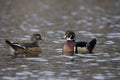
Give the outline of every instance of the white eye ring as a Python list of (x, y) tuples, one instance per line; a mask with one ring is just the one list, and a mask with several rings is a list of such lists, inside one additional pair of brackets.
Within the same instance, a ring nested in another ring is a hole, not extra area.
[(41, 38), (38, 36), (36, 36), (36, 38)]

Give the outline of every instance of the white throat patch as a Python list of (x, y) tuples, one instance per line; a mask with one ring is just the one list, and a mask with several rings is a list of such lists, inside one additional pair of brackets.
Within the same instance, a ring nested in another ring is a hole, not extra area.
[(67, 37), (66, 39), (69, 40), (74, 40), (72, 39)]

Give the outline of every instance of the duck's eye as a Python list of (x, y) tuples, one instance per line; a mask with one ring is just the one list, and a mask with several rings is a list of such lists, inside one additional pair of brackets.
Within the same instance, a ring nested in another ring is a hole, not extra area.
[(36, 36), (36, 38), (40, 38), (40, 36)]

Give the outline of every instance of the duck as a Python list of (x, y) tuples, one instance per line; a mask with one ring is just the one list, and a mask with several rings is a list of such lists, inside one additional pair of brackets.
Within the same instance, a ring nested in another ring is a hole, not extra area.
[(96, 44), (97, 40), (96, 39), (92, 39), (92, 40), (88, 42), (84, 41), (80, 41), (76, 42), (75, 39), (76, 36), (74, 32), (69, 30), (67, 32), (66, 30), (64, 37), (63, 35), (63, 39), (66, 39), (66, 41), (64, 45), (63, 44), (62, 53), (63, 54), (67, 55), (72, 56), (76, 54), (90, 53), (93, 53), (93, 50)]
[(12, 53), (10, 55), (13, 57), (11, 58), (16, 58), (18, 54), (19, 55), (22, 55), (23, 57), (23, 55), (27, 57), (34, 56), (38, 56), (39, 53), (41, 53), (41, 49), (38, 43), (40, 40), (44, 40), (42, 39), (40, 34), (33, 34), (31, 37), (31, 42), (26, 42), (28, 43), (24, 42), (19, 43), (15, 42), (12, 42), (8, 40), (5, 40), (6, 44), (9, 45)]

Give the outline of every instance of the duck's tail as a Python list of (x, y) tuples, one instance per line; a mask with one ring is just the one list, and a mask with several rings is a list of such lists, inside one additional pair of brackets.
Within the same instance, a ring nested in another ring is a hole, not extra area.
[(90, 53), (92, 53), (93, 50), (97, 42), (97, 40), (96, 39), (92, 39), (88, 44), (90, 45), (88, 46), (87, 46)]
[(16, 50), (21, 49), (26, 49), (24, 47), (16, 43), (12, 43), (8, 40), (5, 41), (6, 43), (7, 44), (12, 47), (12, 48)]

